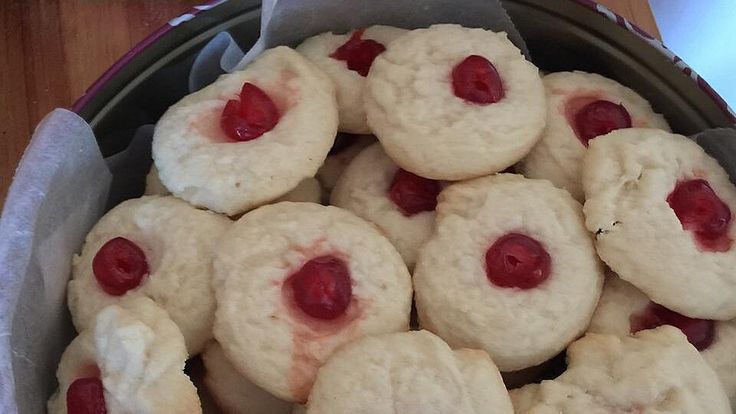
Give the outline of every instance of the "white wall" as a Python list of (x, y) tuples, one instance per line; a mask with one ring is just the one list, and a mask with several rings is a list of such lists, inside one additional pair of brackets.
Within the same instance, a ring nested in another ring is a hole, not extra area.
[(736, 107), (736, 0), (649, 0), (665, 45), (678, 55), (707, 81), (732, 107)]

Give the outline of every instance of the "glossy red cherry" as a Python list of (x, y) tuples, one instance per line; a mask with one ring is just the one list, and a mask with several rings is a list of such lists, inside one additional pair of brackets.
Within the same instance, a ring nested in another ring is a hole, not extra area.
[(368, 73), (375, 58), (386, 49), (384, 45), (374, 40), (361, 38), (365, 30), (362, 29), (354, 31), (349, 39), (342, 45), (335, 50), (330, 56), (334, 59), (346, 62), (348, 69), (356, 72), (365, 77)]
[(67, 414), (105, 414), (107, 413), (103, 390), (104, 390), (101, 379), (97, 377), (81, 378), (74, 381), (69, 387), (66, 394)]
[(510, 233), (498, 238), (487, 251), (485, 256), (487, 277), (495, 286), (512, 288), (529, 289), (536, 287), (545, 281), (550, 276), (551, 259), (544, 247), (535, 239), (519, 233)]
[(732, 215), (730, 209), (718, 196), (706, 180), (700, 179), (681, 181), (676, 184), (675, 189), (667, 196), (667, 201), (681, 223), (684, 229), (692, 232), (701, 248), (705, 250), (722, 252), (730, 249), (732, 242), (728, 236), (728, 232), (732, 219)]
[(280, 114), (273, 100), (262, 90), (253, 84), (246, 82), (242, 88), (239, 100), (229, 100), (222, 113), (221, 120), (221, 127), (228, 137), (235, 141), (247, 141), (255, 139), (274, 128), (279, 120)]
[(291, 285), (294, 300), (299, 308), (308, 315), (315, 318), (325, 320), (333, 320), (344, 314), (350, 303), (352, 295), (352, 284), (347, 264), (338, 258), (329, 255), (312, 259), (303, 265), (297, 272), (290, 276), (287, 282)]
[(632, 121), (630, 115), (626, 109), (622, 104), (618, 104), (605, 100), (596, 100), (582, 107), (574, 116), (575, 128), (579, 139), (587, 147), (590, 140), (598, 136), (606, 134), (614, 130), (632, 127)]
[(408, 217), (426, 211), (432, 211), (436, 208), (437, 202), (437, 197), (441, 190), (441, 188), (438, 181), (425, 178), (416, 175), (400, 168), (395, 174), (388, 192), (389, 197), (404, 215)]
[(689, 342), (700, 351), (707, 349), (713, 343), (715, 336), (715, 323), (711, 320), (690, 318), (668, 309), (656, 303), (650, 302), (642, 312), (630, 316), (630, 329), (632, 334), (642, 330), (655, 328), (664, 325), (668, 325), (676, 327), (682, 331), (686, 336)]
[(486, 105), (500, 101), (505, 95), (503, 84), (499, 74), (493, 64), (484, 57), (477, 55), (470, 55), (454, 67), (451, 74), (454, 95), (469, 102), (477, 104)]
[(108, 241), (99, 249), (92, 262), (93, 273), (101, 288), (107, 293), (114, 296), (120, 296), (140, 285), (144, 277), (149, 274), (149, 269), (145, 254), (141, 248), (131, 241), (122, 237), (117, 237)]

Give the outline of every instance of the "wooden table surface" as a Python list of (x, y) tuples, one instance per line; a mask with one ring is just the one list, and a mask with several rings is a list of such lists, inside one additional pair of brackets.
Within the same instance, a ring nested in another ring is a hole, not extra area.
[[(4, 198), (15, 168), (35, 126), (43, 116), (55, 107), (69, 107), (99, 75), (135, 44), (171, 18), (181, 14), (203, 0), (0, 0), (0, 26), (3, 32), (0, 38), (0, 206)], [(652, 34), (659, 34), (647, 0), (599, 0), (604, 4)]]

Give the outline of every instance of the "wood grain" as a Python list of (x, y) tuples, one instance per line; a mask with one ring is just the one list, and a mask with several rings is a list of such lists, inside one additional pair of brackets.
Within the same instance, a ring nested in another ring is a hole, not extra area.
[[(0, 201), (4, 199), (15, 168), (35, 126), (44, 115), (55, 107), (69, 107), (99, 75), (134, 45), (171, 18), (177, 16), (203, 0), (0, 0), (0, 7), (0, 105)], [(650, 33), (659, 34), (647, 0), (600, 0), (603, 4), (637, 24)]]

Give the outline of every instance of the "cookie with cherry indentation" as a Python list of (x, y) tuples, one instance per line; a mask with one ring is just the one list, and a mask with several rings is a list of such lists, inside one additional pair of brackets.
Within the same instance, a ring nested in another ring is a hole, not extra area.
[(81, 252), (73, 257), (72, 278), (68, 285), (68, 303), (74, 324), (79, 331), (89, 328), (99, 310), (130, 296), (142, 296), (151, 298), (167, 311), (183, 333), (190, 355), (198, 354), (212, 335), (215, 306), (214, 292), (211, 284), (213, 272), (212, 265), (216, 244), (231, 222), (227, 218), (208, 211), (199, 210), (175, 197), (146, 196), (141, 198), (128, 200), (115, 207), (99, 220), (87, 236)]
[(340, 123), (339, 130), (345, 132), (357, 134), (369, 134), (371, 131), (367, 124), (363, 101), (363, 94), (366, 77), (375, 58), (382, 53), (393, 40), (408, 32), (407, 30), (388, 26), (375, 25), (364, 29), (358, 29), (346, 34), (336, 34), (327, 32), (307, 39), (295, 49), (325, 72), (335, 84), (336, 88)]
[(48, 403), (48, 412), (54, 414), (99, 413), (138, 413), (147, 414), (170, 413), (202, 413), (195, 386), (183, 371), (187, 354), (183, 338), (178, 328), (169, 318), (165, 311), (148, 298), (140, 297), (128, 297), (117, 304), (107, 307), (100, 312), (89, 329), (82, 331), (65, 350), (57, 371), (59, 387)]
[(309, 203), (283, 202), (261, 207), (246, 214), (236, 222), (220, 243), (215, 260), (215, 288), (218, 306), (215, 321), (215, 336), (233, 365), (258, 386), (286, 401), (305, 402), (318, 369), (337, 347), (365, 335), (408, 330), (412, 291), (410, 275), (399, 254), (391, 244), (374, 226), (343, 209)]
[(682, 331), (693, 346), (698, 349), (705, 360), (717, 374), (733, 405), (736, 401), (736, 324), (732, 321), (719, 321), (691, 318), (677, 313), (653, 302), (643, 293), (632, 285), (612, 274), (607, 277), (600, 301), (588, 328), (588, 332), (626, 336), (642, 330), (655, 328), (664, 325), (674, 326)]
[(202, 353), (205, 370), (203, 382), (217, 405), (224, 413), (233, 414), (288, 414), (292, 412), (293, 404), (279, 399), (270, 394), (254, 384), (237, 370), (225, 355), (219, 343), (211, 341)]
[(168, 109), (156, 125), (153, 140), (153, 157), (162, 182), (175, 195), (197, 206), (230, 215), (240, 213), (275, 199), (291, 190), (303, 179), (314, 176), (333, 143), (338, 123), (334, 87), (328, 77), (301, 55), (288, 47), (278, 47), (266, 51), (243, 70), (224, 75), (211, 85), (184, 98)]
[(343, 347), (331, 357), (319, 372), (307, 406), (306, 414), (359, 413), (405, 413), (409, 414), (430, 413), (443, 414), (460, 413), (477, 414), (506, 413), (511, 414), (513, 410), (510, 399), (497, 368), (485, 352), (476, 350), (460, 349), (454, 351), (441, 339), (427, 331), (418, 331), (380, 335), (363, 338)]
[(487, 351), (502, 371), (515, 371), (537, 365), (555, 356), (585, 330), (598, 300), (603, 282), (602, 267), (595, 253), (592, 239), (584, 227), (581, 206), (564, 190), (555, 187), (548, 181), (527, 179), (519, 175), (500, 174), (453, 184), (443, 190), (439, 197), (435, 232), (420, 252), (414, 274), (415, 296), (420, 325), (436, 333), (454, 347), (478, 348)]
[(622, 413), (731, 413), (728, 399), (716, 375), (681, 332), (670, 326), (662, 326), (652, 330), (641, 331), (632, 337), (619, 337), (614, 335), (590, 334), (570, 345), (567, 352), (568, 369), (555, 379), (532, 384), (510, 392), (516, 414), (561, 413), (582, 413), (599, 414)]
[(597, 74), (576, 71), (552, 73), (543, 77), (548, 102), (545, 128), (541, 139), (524, 159), (519, 167), (521, 173), (530, 178), (541, 178), (549, 180), (557, 186), (566, 189), (580, 202), (584, 199), (581, 177), (582, 160), (590, 140), (617, 129), (636, 127), (645, 127), (669, 130), (669, 126), (662, 116), (654, 112), (649, 103), (636, 92), (617, 82)]
[(621, 278), (633, 284), (655, 302), (681, 314), (695, 318), (726, 320), (736, 317), (736, 249), (733, 245), (736, 229), (732, 222), (732, 213), (736, 207), (736, 190), (723, 169), (694, 142), (683, 136), (653, 129), (632, 128), (614, 131), (591, 141), (583, 163), (583, 183), (586, 195), (585, 210), (587, 229), (595, 234), (597, 253)]
[(524, 157), (540, 137), (545, 122), (546, 104), (543, 86), (537, 70), (507, 38), (506, 34), (475, 28), (466, 28), (456, 25), (435, 25), (428, 28), (414, 30), (389, 44), (386, 51), (376, 58), (367, 78), (365, 108), (369, 126), (381, 142), (389, 156), (402, 168), (423, 177), (435, 179), (454, 180), (466, 179), (504, 170)]
[(424, 178), (399, 168), (385, 153), (380, 144), (376, 143), (362, 151), (350, 164), (341, 176), (331, 195), (331, 204), (351, 211), (357, 215), (377, 225), (398, 250), (409, 268), (413, 267), (419, 250), (431, 234), (434, 227), (435, 209), (442, 186), (439, 181)]

